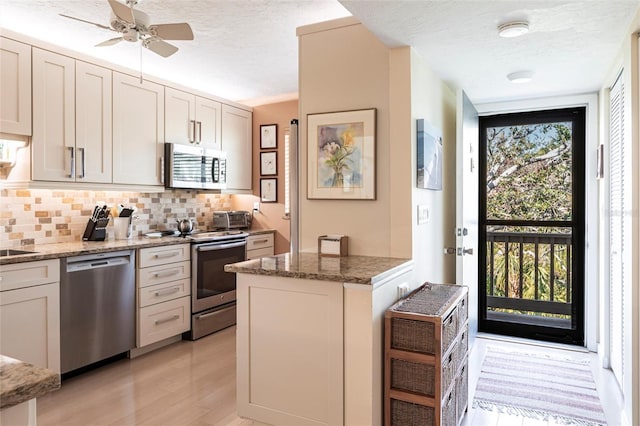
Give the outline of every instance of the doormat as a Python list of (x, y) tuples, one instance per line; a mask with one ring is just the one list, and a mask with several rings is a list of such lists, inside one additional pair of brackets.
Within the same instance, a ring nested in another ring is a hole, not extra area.
[(606, 419), (601, 405), (588, 361), (573, 360), (533, 353), (518, 353), (489, 346), (483, 363), (472, 406), (480, 409), (521, 416), (546, 421), (552, 420), (559, 424), (592, 426), (599, 425), (606, 425)]

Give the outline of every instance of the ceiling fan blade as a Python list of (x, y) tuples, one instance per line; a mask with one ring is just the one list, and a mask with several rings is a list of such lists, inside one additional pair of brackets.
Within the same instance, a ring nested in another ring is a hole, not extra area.
[(161, 24), (151, 25), (149, 28), (152, 34), (165, 40), (194, 40), (194, 35), (190, 26), (188, 23), (171, 23), (169, 24)]
[(168, 57), (177, 52), (178, 48), (158, 38), (149, 38), (143, 41), (143, 46), (157, 54), (163, 57)]
[(100, 28), (109, 30), (114, 31), (116, 31), (115, 30), (108, 26), (97, 23), (79, 18), (63, 14), (59, 14), (60, 16), (82, 22), (93, 25)]
[(115, 0), (107, 0), (113, 12), (118, 19), (123, 21), (133, 27), (135, 26), (135, 19), (133, 11), (130, 7)]
[(102, 47), (114, 45), (118, 43), (124, 39), (121, 37), (117, 37), (115, 38), (114, 38), (107, 40), (95, 45), (95, 47)]

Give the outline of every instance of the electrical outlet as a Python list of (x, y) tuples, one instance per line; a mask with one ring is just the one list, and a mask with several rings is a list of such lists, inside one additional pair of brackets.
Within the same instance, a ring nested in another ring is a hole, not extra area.
[(253, 211), (255, 212), (259, 212), (260, 210), (260, 202), (254, 202), (253, 205)]

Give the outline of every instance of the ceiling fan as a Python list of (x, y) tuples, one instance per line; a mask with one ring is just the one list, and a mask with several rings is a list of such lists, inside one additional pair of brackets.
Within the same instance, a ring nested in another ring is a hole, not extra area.
[(63, 17), (94, 25), (100, 28), (120, 33), (122, 35), (97, 44), (96, 47), (111, 46), (123, 40), (131, 42), (141, 41), (142, 46), (163, 57), (168, 57), (177, 52), (179, 48), (163, 40), (193, 40), (194, 36), (190, 25), (186, 23), (150, 24), (149, 16), (143, 12), (133, 8), (140, 0), (126, 0), (126, 5), (116, 0), (107, 0), (111, 8), (110, 26), (97, 23), (64, 14), (59, 14)]

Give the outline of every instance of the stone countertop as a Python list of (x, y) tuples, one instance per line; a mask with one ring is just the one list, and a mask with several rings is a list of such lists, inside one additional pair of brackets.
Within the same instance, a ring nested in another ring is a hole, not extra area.
[(33, 365), (4, 355), (0, 355), (0, 409), (7, 408), (44, 395), (60, 388), (60, 375), (50, 370)]
[(320, 256), (316, 253), (302, 253), (294, 254), (287, 253), (274, 256), (269, 256), (232, 264), (225, 266), (225, 271), (230, 272), (294, 278), (363, 284), (369, 284), (373, 285), (398, 271), (408, 267), (412, 267), (413, 263), (412, 259), (365, 256), (354, 256), (334, 257)]
[[(190, 243), (190, 240), (179, 236), (169, 236), (160, 238), (140, 237), (136, 237), (126, 240), (119, 240), (111, 239), (103, 241), (80, 241), (60, 243), (28, 245), (14, 248), (21, 250), (33, 251), (33, 253), (0, 257), (0, 265), (51, 259), (73, 256), (106, 252), (168, 245), (186, 243)], [(274, 232), (274, 229), (258, 229), (245, 231), (252, 235)]]

